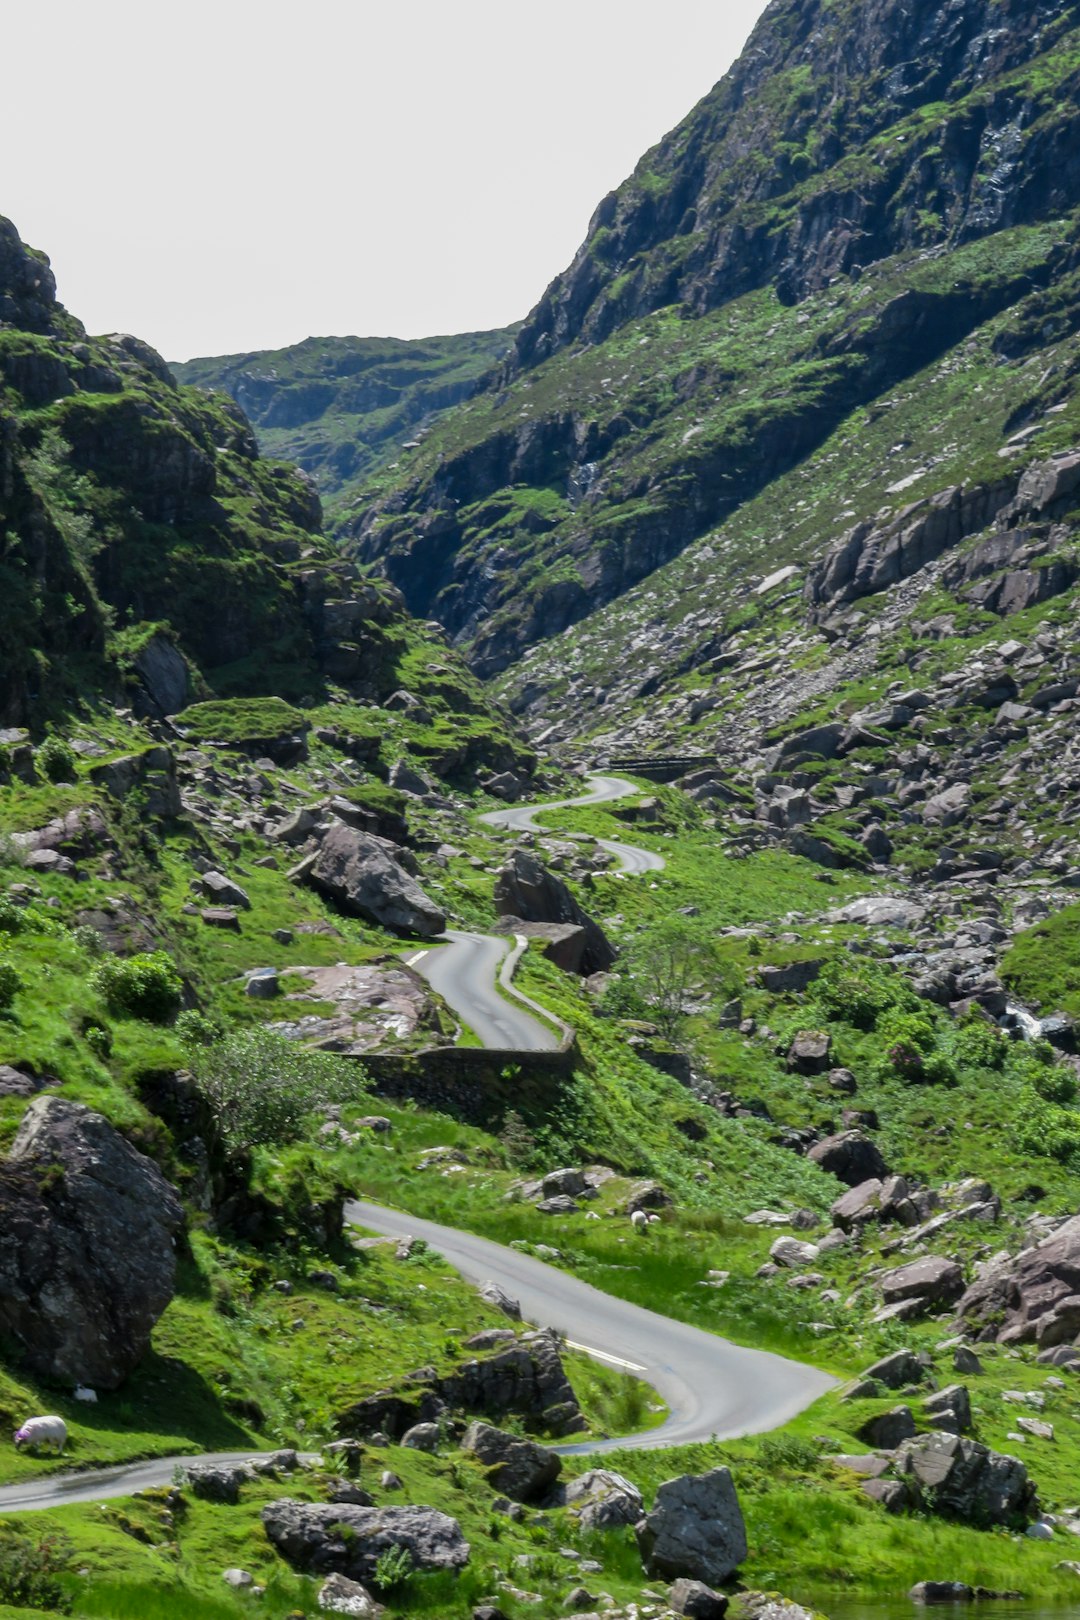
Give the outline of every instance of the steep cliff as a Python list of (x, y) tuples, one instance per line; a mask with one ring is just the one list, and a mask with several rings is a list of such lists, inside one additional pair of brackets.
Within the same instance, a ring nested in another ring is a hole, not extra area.
[(768, 8), (736, 68), (598, 209), (583, 249), (525, 322), (512, 361), (471, 401), (446, 415), (394, 471), (372, 481), (368, 505), (341, 525), (346, 544), (400, 587), (413, 611), (438, 617), (484, 675), (504, 669), (529, 647), (585, 617), (681, 553), (823, 445), (833, 433), (1012, 309), (1032, 342), (1041, 308), (1055, 329), (1071, 329), (1080, 177), (1075, 125), (1080, 46), (1077, 6), (877, 0), (849, 4), (778, 1)]

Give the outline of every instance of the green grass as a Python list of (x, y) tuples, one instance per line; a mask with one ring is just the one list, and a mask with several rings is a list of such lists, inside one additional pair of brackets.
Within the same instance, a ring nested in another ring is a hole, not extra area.
[(1080, 1017), (1080, 904), (1066, 907), (1054, 916), (1019, 935), (1004, 956), (1001, 975), (1020, 1000), (1046, 1014), (1060, 1010)]

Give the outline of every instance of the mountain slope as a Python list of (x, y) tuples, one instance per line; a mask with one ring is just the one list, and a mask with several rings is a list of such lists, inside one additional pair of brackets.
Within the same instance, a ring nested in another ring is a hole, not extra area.
[(393, 461), (405, 444), (424, 432), (441, 413), (470, 397), (481, 377), (509, 354), (517, 328), (416, 340), (365, 338), (313, 338), (281, 350), (191, 360), (171, 367), (179, 382), (228, 394), (250, 418), (264, 453), (296, 463), (315, 479), (332, 512), (344, 510), (364, 479)]
[[(842, 4), (778, 4), (769, 7), (736, 69), (599, 209), (583, 250), (529, 318), (497, 383), (440, 421), (397, 471), (373, 482), (369, 507), (341, 525), (347, 544), (401, 587), (413, 611), (437, 617), (487, 675), (643, 579), (815, 451), (836, 429), (1038, 289), (1071, 280), (1080, 185), (1074, 128), (1080, 41), (1076, 6)], [(1057, 324), (1073, 321), (1068, 292), (1054, 305)]]

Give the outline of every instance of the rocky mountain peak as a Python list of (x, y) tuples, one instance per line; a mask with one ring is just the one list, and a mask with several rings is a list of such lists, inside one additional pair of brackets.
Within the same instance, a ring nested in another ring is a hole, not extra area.
[[(697, 314), (771, 280), (787, 299), (797, 299), (846, 273), (906, 248), (965, 240), (1031, 217), (1052, 188), (1058, 208), (1075, 202), (1080, 171), (1064, 133), (1038, 129), (1045, 108), (1008, 75), (1049, 50), (1077, 20), (1077, 7), (1061, 0), (1032, 5), (1013, 0), (773, 0), (734, 67), (673, 131), (643, 157), (631, 177), (601, 202), (573, 264), (552, 282), (517, 337), (516, 363), (529, 368), (570, 343), (600, 341), (623, 322), (674, 302)], [(1036, 150), (1056, 154), (1052, 172), (1032, 173)]]

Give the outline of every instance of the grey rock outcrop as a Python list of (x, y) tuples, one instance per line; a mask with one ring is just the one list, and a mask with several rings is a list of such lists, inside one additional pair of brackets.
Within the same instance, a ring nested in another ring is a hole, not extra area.
[(169, 636), (159, 633), (150, 637), (134, 657), (133, 668), (140, 684), (133, 706), (136, 713), (149, 717), (160, 718), (176, 714), (188, 704), (190, 692), (190, 674), (186, 660)]
[(1074, 1216), (1039, 1244), (985, 1269), (958, 1301), (957, 1313), (966, 1323), (982, 1328), (979, 1337), (1009, 1343), (1037, 1342), (1043, 1350), (1074, 1340), (1080, 1333), (1080, 1216)]
[(688, 1620), (723, 1620), (728, 1607), (728, 1598), (702, 1582), (681, 1578), (672, 1584), (668, 1596), (669, 1607), (677, 1614), (683, 1616)]
[(436, 1420), (446, 1408), (498, 1417), (510, 1413), (539, 1418), (550, 1433), (572, 1433), (585, 1424), (561, 1359), (558, 1337), (548, 1330), (520, 1336), (490, 1356), (469, 1360), (447, 1374), (424, 1378), (409, 1395), (386, 1391), (365, 1397), (343, 1412), (337, 1422), (343, 1434), (368, 1435), (381, 1431), (396, 1439), (416, 1423)]
[(456, 1519), (426, 1506), (363, 1507), (344, 1503), (304, 1503), (284, 1498), (267, 1506), (261, 1513), (266, 1532), (276, 1549), (297, 1569), (314, 1574), (339, 1574), (364, 1584), (374, 1579), (380, 1555), (398, 1546), (408, 1552), (417, 1571), (460, 1570), (468, 1563), (470, 1548)]
[(601, 1468), (590, 1470), (568, 1483), (563, 1493), (563, 1500), (576, 1518), (580, 1528), (587, 1531), (636, 1524), (642, 1516), (643, 1506), (641, 1493), (633, 1483), (614, 1471)]
[(333, 1614), (359, 1617), (363, 1620), (376, 1620), (384, 1611), (363, 1585), (340, 1574), (332, 1574), (319, 1589), (316, 1601), (320, 1609)]
[(561, 1458), (554, 1452), (533, 1441), (507, 1433), (483, 1422), (475, 1422), (469, 1426), (462, 1440), (462, 1449), (475, 1456), (487, 1470), (490, 1484), (516, 1502), (533, 1502), (544, 1496), (554, 1484), (561, 1470)]
[(579, 971), (586, 975), (607, 970), (614, 964), (616, 953), (600, 925), (581, 908), (564, 882), (545, 867), (532, 851), (520, 848), (513, 851), (497, 876), (494, 893), (495, 908), (498, 916), (522, 918), (525, 922), (571, 924), (585, 929), (584, 949), (580, 960)]
[(894, 1468), (918, 1500), (926, 1502), (936, 1512), (975, 1525), (1013, 1525), (1031, 1518), (1035, 1504), (1035, 1491), (1023, 1464), (1015, 1458), (991, 1451), (983, 1444), (954, 1435), (935, 1433), (905, 1441), (900, 1448)]
[(54, 1096), (40, 1096), (30, 1103), (0, 1176), (0, 1333), (31, 1371), (56, 1383), (114, 1390), (135, 1367), (148, 1346), (152, 1328), (173, 1295), (176, 1265), (173, 1238), (183, 1219), (179, 1197), (151, 1160), (132, 1148), (103, 1117), (80, 1104)]
[(659, 1486), (654, 1507), (638, 1525), (636, 1535), (646, 1572), (653, 1578), (677, 1579), (683, 1577), (715, 1585), (727, 1579), (747, 1555), (745, 1524), (729, 1469), (720, 1466), (702, 1475), (682, 1475)]
[(182, 809), (174, 754), (166, 746), (153, 746), (140, 752), (118, 758), (91, 769), (89, 779), (119, 801), (127, 799), (132, 792), (139, 790), (144, 796), (146, 814), (152, 818), (171, 819), (180, 815)]
[(927, 1256), (883, 1274), (880, 1280), (881, 1290), (887, 1304), (914, 1301), (927, 1310), (934, 1306), (949, 1304), (957, 1300), (963, 1291), (963, 1273), (956, 1262), (942, 1256)]
[(888, 1172), (884, 1159), (874, 1142), (861, 1131), (852, 1130), (825, 1139), (811, 1147), (807, 1156), (820, 1167), (851, 1187), (855, 1187), (871, 1179), (883, 1179)]
[(330, 827), (307, 874), (312, 885), (345, 911), (404, 935), (431, 938), (440, 935), (446, 927), (446, 916), (390, 854), (382, 840), (339, 823)]

